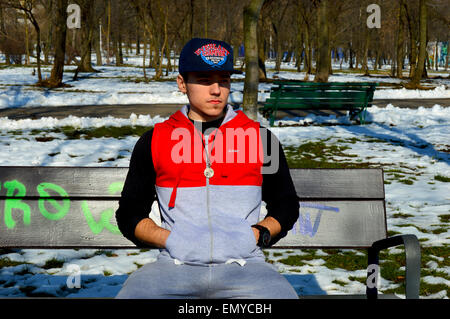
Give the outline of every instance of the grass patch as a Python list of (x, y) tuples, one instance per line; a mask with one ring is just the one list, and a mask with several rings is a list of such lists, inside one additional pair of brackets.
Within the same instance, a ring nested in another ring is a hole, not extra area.
[(114, 127), (110, 126), (94, 128), (80, 129), (68, 126), (58, 128), (52, 131), (58, 133), (62, 133), (69, 139), (86, 139), (99, 138), (103, 137), (120, 139), (124, 138), (128, 136), (140, 136), (144, 133), (150, 129), (150, 127), (142, 126), (130, 126)]
[(108, 257), (117, 257), (119, 256), (111, 251), (106, 251), (104, 254)]
[(367, 268), (367, 256), (364, 250), (364, 255), (360, 255), (353, 251), (340, 251), (338, 250), (331, 253), (327, 250), (330, 256), (325, 256), (321, 257), (326, 261), (324, 265), (331, 269), (339, 268), (351, 271), (359, 270)]
[(404, 218), (413, 217), (413, 215), (409, 214), (400, 213), (396, 213), (391, 217), (396, 218)]
[(331, 282), (333, 283), (343, 287), (348, 283), (343, 281), (336, 279)]
[(27, 264), (23, 262), (13, 261), (8, 258), (9, 257), (5, 257), (0, 259), (0, 269), (6, 267), (12, 267), (17, 266), (23, 264)]
[(47, 269), (58, 268), (62, 268), (64, 264), (64, 262), (63, 260), (59, 260), (55, 258), (54, 258), (47, 260), (43, 266), (41, 268)]
[(450, 177), (448, 177), (440, 175), (436, 175), (434, 176), (434, 180), (436, 180), (442, 182), (450, 182)]
[(350, 149), (350, 147), (331, 144), (331, 145), (325, 143), (326, 141), (308, 142), (296, 147), (292, 146), (286, 146), (284, 149), (289, 168), (365, 168), (369, 167), (369, 163), (353, 163), (341, 160), (337, 160), (333, 157), (335, 156), (354, 159), (358, 155), (347, 154), (343, 151)]
[(319, 258), (324, 260), (325, 262), (323, 266), (325, 266), (331, 269), (339, 268), (351, 271), (359, 270), (367, 268), (367, 253), (362, 249), (363, 254), (360, 254), (354, 251), (348, 251), (333, 249), (322, 250), (329, 255), (321, 256), (316, 256), (315, 250), (302, 250), (308, 253), (304, 255), (293, 255), (283, 259), (277, 261), (290, 266), (302, 266), (307, 264), (307, 262)]
[(399, 179), (398, 181), (401, 183), (408, 185), (413, 185), (414, 181), (413, 183), (413, 180), (409, 179)]
[(291, 256), (286, 257), (288, 258), (284, 258), (277, 261), (290, 266), (303, 266), (305, 265), (303, 256), (295, 255)]
[[(72, 126), (67, 126), (50, 129), (45, 129), (39, 130), (35, 129), (30, 131), (30, 135), (41, 135), (34, 138), (39, 142), (47, 142), (55, 139), (58, 137), (48, 136), (49, 133), (63, 134), (68, 140), (79, 139), (103, 138), (101, 137), (121, 139), (130, 136), (141, 136), (147, 131), (151, 129), (151, 127), (137, 125), (135, 126), (128, 125), (126, 126), (116, 127), (110, 126), (106, 126), (95, 128), (76, 128)], [(20, 131), (9, 131), (8, 134), (17, 135), (21, 135), (24, 133)], [(23, 139), (30, 140), (27, 138), (21, 138)]]
[(348, 277), (350, 281), (355, 281), (359, 282), (363, 284), (366, 284), (367, 278), (365, 277), (360, 277), (350, 276)]
[(443, 214), (445, 215), (440, 215), (438, 216), (440, 220), (441, 223), (449, 223), (450, 221), (450, 214)]

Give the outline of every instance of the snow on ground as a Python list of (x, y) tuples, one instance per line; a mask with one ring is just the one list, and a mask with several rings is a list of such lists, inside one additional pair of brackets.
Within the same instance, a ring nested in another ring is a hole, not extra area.
[[(309, 141), (325, 141), (332, 144), (350, 146), (346, 153), (358, 155), (355, 160), (384, 164), (388, 167), (402, 169), (406, 175), (413, 174), (415, 179), (412, 185), (404, 184), (394, 180), (385, 186), (387, 207), (388, 229), (395, 232), (416, 234), (426, 246), (441, 246), (450, 243), (450, 235), (448, 225), (442, 233), (434, 231), (443, 227), (438, 215), (448, 215), (450, 210), (450, 184), (434, 180), (435, 175), (450, 177), (450, 109), (437, 105), (430, 109), (421, 108), (412, 110), (390, 105), (386, 108), (370, 107), (368, 117), (371, 122), (366, 125), (344, 125), (349, 122), (348, 117), (337, 118), (333, 116), (323, 117), (311, 115), (305, 118), (279, 120), (276, 124), (310, 124), (306, 126), (273, 127), (273, 131), (285, 146), (299, 145)], [(32, 292), (58, 296), (79, 297), (114, 297), (129, 274), (143, 264), (155, 260), (157, 251), (114, 250), (107, 254), (100, 254), (95, 250), (23, 250), (2, 255), (12, 261), (31, 263), (0, 268), (0, 296), (24, 296), (27, 290), (22, 287), (38, 287)], [(52, 133), (53, 140), (46, 142), (37, 142), (32, 129), (49, 129), (65, 126), (81, 128), (108, 126), (141, 125), (150, 126), (165, 119), (132, 115), (129, 119), (103, 118), (79, 118), (72, 116), (63, 119), (45, 118), (34, 120), (18, 120), (0, 119), (0, 144), (2, 148), (0, 155), (0, 165), (127, 166), (137, 136), (129, 136), (123, 139), (103, 138), (68, 140), (60, 133)], [(276, 261), (296, 253), (283, 250), (276, 255), (271, 251), (270, 256), (278, 270), (285, 275), (300, 294), (317, 294), (364, 293), (364, 284), (351, 279), (365, 277), (366, 269), (351, 271), (341, 269), (328, 269), (320, 255), (327, 255), (319, 250), (316, 259), (309, 261), (303, 266), (289, 266)], [(82, 283), (82, 288), (67, 289), (67, 278), (74, 273), (74, 264), (78, 269)], [(448, 279), (436, 276), (427, 276), (424, 280), (449, 286)], [(51, 258), (64, 261), (63, 265), (48, 269), (42, 267)], [(450, 274), (449, 267), (440, 267), (435, 262), (428, 263), (426, 267)], [(386, 288), (397, 287), (394, 283), (381, 278), (379, 286)], [(430, 297), (447, 298), (448, 291), (444, 290)], [(409, 215), (407, 219), (396, 217), (397, 213)], [(102, 158), (117, 158), (109, 161), (98, 161)], [(350, 143), (352, 138), (357, 138), (359, 143)], [(262, 124), (267, 124), (266, 119), (260, 118)], [(322, 123), (342, 125), (317, 125)], [(21, 135), (12, 134), (21, 130)], [(336, 283), (337, 277), (341, 284)]]
[[(178, 72), (171, 72), (166, 76), (164, 71), (163, 81), (157, 81), (143, 82), (142, 59), (130, 57), (125, 62), (128, 66), (94, 66), (100, 73), (80, 73), (77, 81), (72, 80), (76, 66), (65, 66), (63, 82), (71, 87), (49, 90), (35, 87), (37, 76), (32, 76), (33, 68), (27, 67), (12, 67), (0, 69), (0, 108), (9, 108), (43, 106), (78, 105), (89, 105), (104, 104), (108, 105), (127, 104), (183, 104), (188, 102), (186, 96), (178, 92), (175, 80)], [(432, 80), (428, 85), (436, 86), (431, 90), (422, 90), (393, 89), (380, 86), (375, 92), (374, 99), (409, 99), (450, 98), (450, 80), (447, 74), (437, 73), (448, 78)], [(401, 80), (384, 76), (365, 76), (358, 74), (350, 74), (337, 70), (329, 78), (329, 82), (373, 82), (399, 84)], [(267, 62), (267, 72), (268, 78), (303, 80), (305, 76), (305, 72), (297, 72), (292, 64), (282, 64), (282, 71), (275, 72), (273, 62)], [(231, 85), (230, 103), (241, 103), (243, 97), (244, 75), (233, 75), (232, 79), (237, 80)], [(271, 83), (260, 83), (258, 100), (263, 103), (270, 95)], [(42, 69), (43, 79), (50, 75), (51, 67), (45, 65)], [(154, 69), (147, 69), (147, 76), (150, 80), (155, 74)], [(314, 79), (314, 75), (309, 75), (310, 82)], [(335, 65), (335, 69), (340, 67)]]

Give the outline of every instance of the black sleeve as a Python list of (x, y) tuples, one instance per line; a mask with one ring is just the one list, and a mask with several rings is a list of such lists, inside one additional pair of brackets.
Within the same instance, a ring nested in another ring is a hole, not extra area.
[(129, 169), (121, 195), (119, 202), (119, 207), (116, 213), (116, 218), (119, 229), (123, 235), (134, 243), (139, 247), (145, 247), (145, 244), (140, 241), (135, 237), (134, 232), (137, 225), (143, 218), (148, 218), (153, 203), (156, 197), (155, 184), (156, 175), (152, 159), (151, 148), (151, 144), (153, 128), (142, 135), (136, 144), (132, 153), (130, 161)]
[[(286, 236), (287, 232), (292, 229), (299, 216), (299, 201), (282, 146), (278, 139), (273, 133), (263, 127), (262, 130), (267, 130), (266, 138), (262, 135), (266, 162), (268, 157), (272, 159), (264, 164), (264, 168), (274, 165), (269, 171), (274, 171), (267, 173), (263, 172), (262, 195), (262, 200), (266, 203), (267, 215), (276, 219), (281, 224), (281, 233), (271, 240), (271, 245), (276, 243), (277, 241)], [(277, 156), (273, 152), (278, 152)]]

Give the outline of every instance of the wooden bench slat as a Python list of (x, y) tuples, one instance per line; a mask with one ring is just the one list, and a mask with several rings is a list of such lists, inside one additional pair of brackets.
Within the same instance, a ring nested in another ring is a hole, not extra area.
[(370, 169), (291, 169), (290, 172), (296, 188), (298, 196), (302, 199), (380, 199), (384, 199), (385, 195), (384, 190), (383, 173), (382, 169), (368, 168)]
[(274, 247), (283, 248), (367, 248), (371, 246), (373, 242), (387, 237), (386, 219), (384, 213), (384, 200), (376, 200), (372, 201), (334, 201), (300, 202), (300, 216), (297, 222), (287, 236), (280, 240)]
[[(353, 91), (344, 91), (346, 92), (338, 91), (306, 91), (302, 92), (300, 97), (298, 91), (282, 91), (282, 97), (278, 97), (281, 99), (303, 99), (307, 98), (314, 99), (312, 98), (325, 99), (337, 98), (358, 99), (365, 100), (367, 92)], [(276, 92), (272, 92), (270, 98), (277, 98)]]
[[(41, 196), (37, 187), (42, 183), (50, 183), (60, 187), (72, 197), (117, 197), (117, 193), (112, 192), (112, 188), (120, 186), (116, 183), (123, 184), (128, 171), (128, 167), (119, 167), (115, 168), (107, 167), (28, 167), (12, 167), (4, 166), (0, 168), (0, 182), (3, 186), (0, 190), (0, 198), (5, 198), (7, 194), (7, 190), (4, 183), (8, 181), (13, 181), (17, 184), (9, 184), (12, 190), (14, 186), (26, 188), (26, 196), (33, 197), (37, 197)], [(51, 196), (58, 197), (62, 197), (61, 192), (55, 191), (50, 187), (42, 187)], [(16, 190), (15, 195), (18, 195)]]
[[(18, 202), (10, 204), (14, 207), (22, 207), (12, 209), (10, 214), (5, 218), (6, 213), (4, 208), (2, 222), (0, 228), (0, 239), (1, 247), (54, 248), (137, 248), (134, 244), (125, 238), (118, 230), (114, 214), (119, 202), (112, 200), (104, 201), (64, 199), (70, 203), (67, 211), (64, 215), (65, 204), (62, 199), (55, 202), (58, 204), (51, 204), (49, 200), (43, 200), (44, 209), (39, 206), (38, 200), (29, 200), (25, 199)], [(24, 224), (24, 216), (28, 216), (28, 213), (24, 213), (23, 207), (29, 207), (29, 224)], [(7, 226), (5, 220), (14, 220), (14, 225)], [(6, 200), (0, 200), (0, 207), (5, 207)]]

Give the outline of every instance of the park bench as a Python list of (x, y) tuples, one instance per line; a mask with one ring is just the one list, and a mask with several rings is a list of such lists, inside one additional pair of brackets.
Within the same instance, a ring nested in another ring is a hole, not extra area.
[(270, 97), (265, 101), (264, 105), (260, 110), (264, 116), (268, 117), (270, 122), (270, 126), (273, 126), (276, 114), (278, 110), (318, 110), (349, 111), (351, 120), (358, 116), (360, 123), (364, 124), (365, 120), (366, 110), (371, 104), (377, 83), (372, 83), (336, 82), (322, 83), (298, 81), (291, 80), (287, 81), (275, 80), (270, 91)]
[[(43, 248), (47, 249), (60, 248), (89, 248), (102, 249), (137, 248), (134, 244), (121, 235), (114, 216), (120, 194), (128, 169), (124, 167), (24, 167), (2, 166), (0, 170), (0, 210), (2, 214), (0, 229), (0, 248)], [(312, 297), (363, 298), (387, 297), (378, 293), (374, 273), (379, 263), (379, 253), (382, 249), (403, 244), (405, 248), (406, 262), (406, 298), (418, 298), (420, 279), (420, 245), (415, 235), (401, 235), (388, 238), (387, 231), (383, 175), (382, 169), (291, 169), (291, 173), (300, 201), (300, 217), (292, 230), (271, 249), (302, 249), (307, 248), (320, 249), (363, 248), (368, 249), (367, 288), (365, 293), (356, 296), (328, 295)]]

